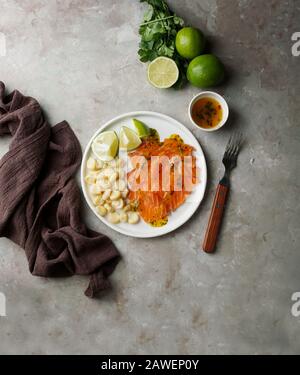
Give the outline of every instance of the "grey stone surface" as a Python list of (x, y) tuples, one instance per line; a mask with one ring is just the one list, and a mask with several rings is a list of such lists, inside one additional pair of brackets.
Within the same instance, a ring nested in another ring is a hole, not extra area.
[[(231, 120), (223, 130), (213, 134), (207, 134), (192, 128), (187, 115), (187, 105), (198, 89), (189, 87), (181, 91), (159, 91), (148, 85), (146, 78), (146, 66), (137, 61), (138, 27), (145, 6), (134, 0), (56, 0), (0, 0), (0, 31), (6, 35), (7, 53), (0, 58), (0, 79), (7, 83), (8, 90), (16, 88), (39, 99), (53, 124), (64, 119), (70, 122), (84, 147), (100, 125), (116, 115), (133, 110), (153, 110), (173, 116), (191, 129), (204, 148), (209, 168), (209, 181), (206, 196), (200, 208), (190, 221), (174, 233), (152, 240), (133, 239), (114, 232), (96, 219), (88, 208), (84, 207), (84, 216), (90, 226), (112, 237), (124, 257), (113, 276), (113, 290), (98, 300), (91, 300), (82, 295), (88, 279), (81, 277), (57, 280), (32, 277), (29, 273), (23, 250), (6, 239), (0, 239), (0, 289), (7, 297), (7, 317), (0, 317), (0, 353), (41, 354), (168, 354), (279, 354), (300, 352), (300, 319), (291, 315), (291, 293), (300, 291), (299, 252), (299, 149), (300, 145), (299, 118), (300, 113), (299, 70), (300, 59), (291, 55), (291, 34), (299, 29), (300, 3), (295, 0), (280, 1), (238, 0), (170, 0), (169, 4), (190, 24), (202, 28), (209, 38), (211, 50), (222, 58), (229, 73), (228, 81), (217, 90), (227, 97), (232, 113)], [(200, 246), (206, 226), (216, 184), (222, 172), (221, 157), (228, 137), (236, 127), (244, 130), (248, 142), (239, 159), (239, 164), (232, 177), (232, 191), (217, 252), (213, 257), (203, 253)], [(0, 143), (1, 156), (8, 149), (9, 138), (1, 138)]]

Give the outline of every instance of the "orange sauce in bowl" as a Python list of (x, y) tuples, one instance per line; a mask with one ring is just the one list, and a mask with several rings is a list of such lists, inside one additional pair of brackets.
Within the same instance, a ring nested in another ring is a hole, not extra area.
[(192, 118), (196, 124), (200, 127), (207, 129), (211, 129), (216, 127), (222, 121), (223, 113), (221, 104), (217, 100), (213, 98), (208, 97), (204, 97), (199, 99), (193, 104), (191, 114)]

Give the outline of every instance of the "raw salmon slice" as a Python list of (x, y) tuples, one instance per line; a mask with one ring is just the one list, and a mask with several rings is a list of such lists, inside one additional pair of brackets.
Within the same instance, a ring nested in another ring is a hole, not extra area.
[[(141, 145), (134, 151), (128, 154), (132, 161), (137, 159), (133, 157), (143, 157), (144, 163), (134, 163), (135, 167), (128, 174), (128, 180), (130, 188), (129, 199), (137, 204), (139, 214), (147, 223), (152, 224), (161, 221), (165, 223), (168, 216), (185, 202), (192, 190), (193, 185), (197, 184), (197, 178), (196, 159), (193, 155), (194, 148), (184, 143), (179, 136), (175, 135), (161, 142), (151, 137), (145, 139)], [(152, 156), (164, 157), (168, 158), (170, 165), (166, 165), (162, 163), (158, 165), (153, 165), (158, 161)], [(156, 168), (156, 180), (151, 174), (151, 167)], [(148, 173), (148, 181), (140, 178)], [(183, 162), (175, 167), (174, 160)], [(186, 168), (183, 167), (186, 162)], [(166, 185), (169, 188), (165, 189)]]

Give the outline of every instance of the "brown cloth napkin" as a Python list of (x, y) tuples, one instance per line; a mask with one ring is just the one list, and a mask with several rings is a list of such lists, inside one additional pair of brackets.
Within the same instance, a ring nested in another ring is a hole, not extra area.
[(108, 277), (113, 271), (120, 258), (118, 251), (110, 239), (87, 228), (81, 220), (80, 211), (80, 191), (74, 179), (74, 175), (81, 162), (81, 150), (79, 142), (67, 122), (63, 122), (51, 127), (44, 117), (39, 103), (33, 98), (24, 96), (16, 90), (5, 97), (5, 85), (0, 81), (0, 136), (7, 134), (13, 135), (8, 151), (0, 161), (0, 235), (10, 239), (25, 249), (30, 271), (33, 275), (49, 277), (73, 275), (91, 275), (90, 282), (85, 294), (90, 297), (94, 297), (99, 291), (106, 289), (109, 285)]

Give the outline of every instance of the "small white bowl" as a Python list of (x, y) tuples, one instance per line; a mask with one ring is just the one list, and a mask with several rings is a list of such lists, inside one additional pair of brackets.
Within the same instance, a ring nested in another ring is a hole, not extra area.
[[(188, 112), (190, 120), (195, 127), (204, 131), (208, 132), (212, 132), (217, 130), (224, 126), (228, 119), (229, 113), (229, 108), (227, 103), (223, 97), (217, 93), (215, 92), (209, 91), (205, 91), (196, 95), (190, 102)], [(203, 97), (208, 98), (212, 98), (218, 101), (220, 104), (222, 108), (222, 119), (220, 123), (215, 127), (210, 129), (208, 128), (204, 128), (196, 124), (192, 117), (192, 108), (196, 101)]]

